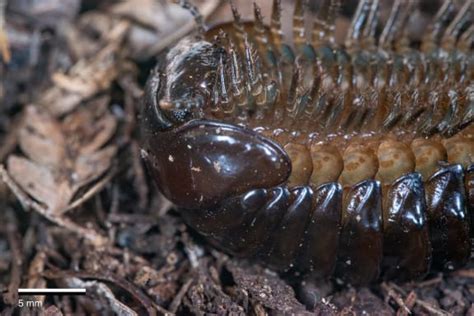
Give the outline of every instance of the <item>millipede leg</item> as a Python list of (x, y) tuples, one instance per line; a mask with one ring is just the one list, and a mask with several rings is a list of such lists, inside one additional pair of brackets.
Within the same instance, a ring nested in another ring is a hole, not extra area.
[(457, 47), (460, 51), (464, 52), (469, 53), (472, 45), (474, 41), (474, 24), (472, 24), (467, 30), (462, 33), (457, 42)]
[(348, 31), (345, 43), (346, 47), (350, 49), (361, 37), (363, 29), (370, 11), (371, 4), (372, 0), (360, 0), (354, 17), (352, 20), (350, 27)]
[(425, 52), (428, 52), (438, 46), (440, 38), (447, 23), (447, 22), (452, 14), (454, 9), (454, 0), (445, 0), (443, 4), (438, 11), (435, 18), (433, 23), (428, 27), (428, 31), (424, 37), (422, 41), (421, 50)]
[(305, 25), (304, 16), (304, 1), (302, 0), (296, 0), (295, 3), (295, 9), (293, 17), (293, 30), (294, 42), (296, 47), (301, 47), (306, 41)]
[(270, 29), (272, 36), (272, 40), (273, 44), (278, 50), (282, 42), (283, 34), (281, 28), (281, 0), (273, 0), (272, 14), (271, 15)]
[(459, 11), (459, 12), (451, 23), (447, 28), (442, 37), (441, 42), (441, 46), (447, 51), (451, 51), (455, 46), (459, 35), (465, 26), (470, 24), (472, 21), (474, 13), (474, 4), (473, 0), (467, 0), (463, 7)]

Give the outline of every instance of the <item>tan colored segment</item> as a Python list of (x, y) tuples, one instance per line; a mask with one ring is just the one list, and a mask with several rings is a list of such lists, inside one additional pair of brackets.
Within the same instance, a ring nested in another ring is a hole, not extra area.
[(447, 160), (447, 155), (446, 150), (442, 144), (436, 141), (419, 138), (412, 141), (411, 148), (416, 159), (415, 166), (415, 170), (421, 174), (424, 181), (426, 181), (432, 175), (437, 171), (440, 165), (439, 162)]
[(273, 139), (278, 143), (283, 145), (289, 143), (290, 139), (291, 141), (291, 136), (289, 132), (281, 130), (277, 132), (274, 131), (273, 134)]
[(448, 138), (450, 139), (443, 140), (443, 144), (446, 149), (448, 158), (448, 162), (451, 164), (461, 164), (465, 169), (473, 164), (474, 164), (474, 140), (469, 139), (463, 136)]
[(288, 184), (290, 187), (302, 185), (307, 185), (313, 170), (313, 167), (310, 153), (308, 149), (305, 145), (294, 143), (288, 143), (284, 148), (291, 160), (292, 166), (292, 171), (290, 176), (288, 180)]
[(471, 124), (463, 129), (458, 135), (460, 135), (470, 140), (474, 141), (474, 124)]
[(343, 171), (340, 177), (340, 181), (343, 186), (351, 186), (365, 180), (374, 178), (378, 169), (378, 159), (374, 152), (369, 146), (359, 145), (350, 145), (345, 151), (343, 156), (344, 166)]
[(378, 149), (377, 154), (379, 163), (379, 167), (376, 178), (384, 184), (389, 184), (400, 177), (415, 170), (415, 157), (410, 148), (403, 143), (393, 140), (386, 140), (381, 143)]
[(269, 129), (264, 130), (258, 131), (260, 134), (267, 138), (273, 140), (271, 141), (276, 141), (274, 136), (273, 134), (273, 130)]
[(313, 171), (311, 177), (311, 184), (316, 187), (322, 184), (337, 181), (343, 169), (344, 163), (341, 155), (336, 147), (328, 145), (312, 145), (310, 149), (313, 167)]

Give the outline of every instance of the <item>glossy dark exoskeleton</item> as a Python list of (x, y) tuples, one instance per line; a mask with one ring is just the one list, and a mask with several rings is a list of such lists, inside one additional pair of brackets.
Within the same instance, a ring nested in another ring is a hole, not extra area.
[[(461, 68), (437, 54), (432, 58), (432, 48), (441, 49), (439, 28), (434, 27), (423, 42), (421, 52), (405, 45), (408, 39), (398, 38), (402, 32), (389, 23), (379, 39), (379, 47), (373, 45), (372, 18), (378, 9), (361, 0), (344, 47), (333, 47), (332, 29), (322, 27), (315, 43), (309, 45), (299, 33), (300, 11), (295, 9), (294, 47), (281, 43), (279, 0), (275, 2), (270, 28), (264, 26), (257, 6), (255, 23), (244, 24), (234, 9), (235, 23), (222, 25), (196, 37), (185, 38), (163, 55), (147, 81), (141, 121), (143, 139), (142, 154), (151, 175), (161, 191), (177, 208), (187, 223), (216, 246), (233, 255), (255, 259), (278, 271), (297, 270), (308, 277), (321, 278), (333, 276), (351, 284), (365, 284), (380, 277), (405, 279), (422, 278), (432, 269), (449, 270), (465, 265), (470, 256), (470, 215), (474, 210), (474, 145), (471, 125), (474, 102), (471, 80), (471, 64), (461, 58)], [(455, 36), (459, 43), (454, 52), (463, 51), (463, 36), (448, 27), (444, 37)], [(328, 2), (327, 25), (333, 23), (338, 0)], [(453, 78), (448, 74), (455, 74), (456, 88), (441, 88)], [(437, 83), (440, 91), (427, 91), (428, 87)], [(395, 5), (392, 14), (395, 18), (401, 9)], [(458, 18), (453, 21), (456, 26), (464, 20)]]

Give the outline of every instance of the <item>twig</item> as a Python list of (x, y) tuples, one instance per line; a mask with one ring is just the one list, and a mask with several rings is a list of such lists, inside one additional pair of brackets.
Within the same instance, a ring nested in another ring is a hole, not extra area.
[(21, 189), (10, 176), (2, 164), (0, 164), (0, 178), (10, 189), (26, 210), (33, 209), (54, 223), (71, 231), (88, 240), (97, 247), (101, 247), (110, 243), (109, 242), (108, 238), (97, 233), (96, 231), (82, 227), (73, 222), (69, 219), (55, 214), (49, 211), (44, 206), (33, 200), (25, 193)]
[[(404, 301), (406, 306), (411, 310), (414, 306), (416, 302), (417, 296), (417, 294), (412, 289)], [(401, 315), (398, 312), (397, 311), (397, 316)]]
[(68, 286), (73, 287), (77, 287), (86, 288), (92, 292), (94, 292), (98, 295), (100, 295), (105, 298), (109, 304), (113, 312), (114, 312), (118, 315), (123, 315), (134, 316), (139, 315), (129, 307), (117, 299), (110, 288), (102, 282), (94, 281), (84, 281), (78, 278), (66, 278), (65, 280)]
[(36, 209), (41, 209), (42, 207), (40, 204), (34, 201), (27, 196), (19, 187), (13, 180), (9, 175), (5, 168), (3, 164), (0, 164), (0, 180), (4, 182), (10, 189), (22, 205), (25, 210)]
[(101, 180), (96, 183), (85, 193), (80, 197), (68, 205), (65, 209), (61, 211), (61, 213), (65, 213), (79, 206), (91, 198), (103, 189), (106, 184), (115, 176), (116, 172), (116, 168), (112, 168)]
[(169, 306), (169, 310), (173, 313), (176, 313), (178, 309), (181, 304), (182, 300), (184, 296), (187, 292), (192, 284), (194, 280), (193, 278), (189, 278), (185, 283), (180, 289), (179, 291), (174, 298)]
[(436, 277), (425, 281), (420, 282), (416, 284), (416, 287), (420, 288), (425, 287), (429, 287), (439, 283), (442, 282), (443, 278), (443, 276), (442, 274), (438, 274)]
[(7, 304), (12, 305), (16, 305), (18, 301), (18, 289), (21, 283), (21, 278), (23, 262), (22, 246), (21, 237), (18, 232), (17, 225), (14, 216), (10, 210), (9, 213), (9, 221), (7, 225), (6, 233), (9, 246), (11, 254), (11, 266), (10, 281), (7, 293), (4, 294), (4, 299)]
[[(43, 250), (39, 250), (34, 257), (31, 262), (28, 269), (28, 275), (27, 288), (42, 288), (46, 287), (46, 281), (41, 276), (42, 271), (44, 271), (45, 262), (46, 258), (46, 254)], [(42, 295), (37, 295), (39, 296), (34, 296), (36, 301), (44, 302), (46, 296)]]
[(443, 310), (437, 308), (431, 304), (422, 300), (418, 299), (417, 298), (416, 303), (424, 308), (433, 315), (444, 316), (450, 316), (451, 314)]
[(110, 213), (107, 218), (107, 221), (114, 223), (138, 224), (141, 223), (151, 223), (157, 220), (154, 219), (154, 218), (148, 215), (143, 214), (139, 214), (117, 213)]
[(401, 296), (397, 293), (395, 291), (391, 286), (384, 282), (384, 283), (381, 284), (381, 287), (387, 292), (387, 296), (390, 298), (392, 298), (403, 311), (404, 312), (407, 314), (411, 314), (411, 310), (407, 307)]
[(129, 293), (139, 301), (147, 311), (149, 315), (156, 315), (156, 310), (164, 315), (172, 315), (174, 314), (162, 307), (155, 303), (147, 296), (137, 287), (132, 283), (125, 279), (109, 272), (104, 271), (99, 274), (90, 272), (65, 270), (64, 271), (58, 270), (50, 270), (44, 272), (44, 276), (49, 279), (61, 279), (73, 277), (81, 278), (94, 279), (110, 282), (123, 289)]
[(458, 270), (451, 273), (451, 275), (456, 276), (458, 276), (466, 278), (474, 278), (474, 269), (460, 269), (462, 270)]
[[(416, 299), (416, 304), (424, 308), (433, 315), (442, 316), (447, 316), (451, 315), (451, 314), (443, 310), (438, 308), (427, 302), (420, 299)], [(392, 288), (396, 289), (399, 292), (405, 296), (407, 295), (406, 291), (400, 287), (393, 283), (390, 283)]]
[(9, 45), (8, 38), (6, 33), (5, 18), (6, 4), (6, 0), (0, 0), (0, 53), (5, 63), (9, 63), (11, 59), (11, 53)]

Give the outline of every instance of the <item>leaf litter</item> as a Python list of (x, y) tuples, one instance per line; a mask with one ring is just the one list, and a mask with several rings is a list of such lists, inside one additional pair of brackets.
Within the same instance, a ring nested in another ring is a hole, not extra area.
[[(192, 29), (188, 13), (163, 0), (88, 1), (70, 0), (62, 2), (42, 0), (31, 6), (27, 0), (19, 0), (0, 10), (0, 100), (4, 106), (0, 108), (0, 225), (0, 287), (3, 293), (0, 308), (5, 315), (41, 313), (45, 315), (90, 314), (114, 314), (125, 315), (158, 314), (307, 315), (443, 315), (474, 314), (474, 269), (472, 265), (450, 274), (429, 276), (428, 280), (403, 284), (387, 282), (360, 289), (347, 288), (334, 284), (305, 284), (296, 276), (280, 276), (257, 265), (230, 257), (213, 249), (186, 227), (168, 201), (160, 195), (147, 176), (140, 158), (137, 121), (143, 84), (156, 55), (165, 47)], [(19, 287), (85, 287), (89, 294), (85, 296), (40, 296), (33, 298), (42, 302), (41, 310), (17, 307)], [(196, 1), (205, 17), (215, 9), (219, 1)], [(213, 20), (228, 11), (222, 4)], [(236, 5), (246, 8), (245, 1), (235, 0)], [(37, 39), (26, 43), (22, 39), (26, 37)]]

